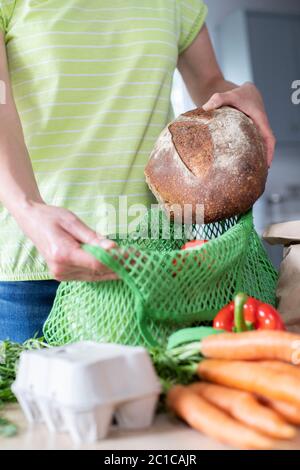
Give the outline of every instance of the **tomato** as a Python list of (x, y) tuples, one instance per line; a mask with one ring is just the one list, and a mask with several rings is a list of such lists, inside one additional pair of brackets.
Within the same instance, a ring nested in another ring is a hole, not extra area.
[[(209, 241), (207, 240), (193, 240), (184, 244), (181, 248), (181, 250), (191, 250), (199, 248)], [(173, 259), (172, 262), (173, 266), (177, 266), (177, 263), (178, 259)], [(172, 273), (172, 277), (176, 277), (176, 273)], [(184, 257), (181, 261), (183, 264), (185, 261)], [(181, 258), (182, 255), (178, 254), (178, 258)], [(181, 271), (181, 268), (179, 268), (178, 271)], [(195, 259), (197, 261), (198, 261), (196, 257)]]
[(181, 248), (181, 250), (187, 250), (194, 249), (198, 248), (202, 246), (209, 241), (207, 240), (193, 240), (184, 244)]

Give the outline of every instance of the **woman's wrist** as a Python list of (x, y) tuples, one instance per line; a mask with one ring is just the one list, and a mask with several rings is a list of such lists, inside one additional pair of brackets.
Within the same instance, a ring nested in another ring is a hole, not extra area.
[(28, 218), (34, 212), (35, 212), (38, 207), (46, 205), (42, 198), (38, 195), (35, 196), (31, 197), (26, 196), (14, 200), (14, 202), (7, 207), (9, 211), (12, 215), (17, 221), (21, 221), (24, 217)]

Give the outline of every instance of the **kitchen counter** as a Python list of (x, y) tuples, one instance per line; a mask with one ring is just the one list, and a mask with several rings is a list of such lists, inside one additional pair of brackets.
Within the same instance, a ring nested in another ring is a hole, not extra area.
[[(72, 443), (68, 436), (63, 434), (57, 435), (53, 435), (49, 433), (44, 425), (39, 425), (28, 428), (23, 414), (18, 405), (13, 405), (6, 408), (2, 414), (9, 419), (18, 424), (19, 431), (17, 436), (10, 438), (0, 438), (0, 450), (61, 450), (65, 449), (100, 450), (176, 450), (225, 450), (229, 448), (210, 439), (203, 435), (192, 430), (177, 420), (162, 414), (157, 417), (153, 426), (147, 430), (136, 432), (124, 432), (113, 428), (108, 438), (93, 445), (87, 445), (77, 446)], [(281, 448), (288, 449), (300, 450), (300, 431), (297, 439), (293, 442), (288, 444), (282, 443)]]

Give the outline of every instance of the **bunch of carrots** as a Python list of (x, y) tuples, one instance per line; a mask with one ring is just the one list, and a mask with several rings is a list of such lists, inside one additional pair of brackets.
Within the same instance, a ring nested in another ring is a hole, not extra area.
[(293, 439), (297, 432), (295, 426), (300, 425), (300, 365), (300, 336), (286, 331), (254, 330), (238, 334), (227, 332), (209, 336), (196, 345), (203, 359), (195, 365), (195, 370), (201, 381), (187, 385), (175, 385), (170, 388), (167, 395), (167, 406), (193, 428), (213, 438), (238, 448), (249, 449), (274, 449), (282, 439)]

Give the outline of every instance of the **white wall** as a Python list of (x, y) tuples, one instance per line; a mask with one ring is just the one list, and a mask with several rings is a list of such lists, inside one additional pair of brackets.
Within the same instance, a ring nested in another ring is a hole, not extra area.
[(225, 16), (237, 9), (262, 10), (266, 11), (290, 13), (291, 12), (300, 12), (300, 0), (204, 0), (208, 7), (209, 12), (208, 17), (206, 22), (211, 34), (213, 42), (216, 48), (218, 40), (216, 31), (217, 27)]
[(278, 12), (300, 12), (300, 0), (204, 0), (207, 5), (209, 9), (209, 13), (207, 23), (209, 27), (213, 27), (221, 22), (222, 18), (230, 13), (234, 10), (238, 8), (244, 8), (248, 9), (269, 11)]

